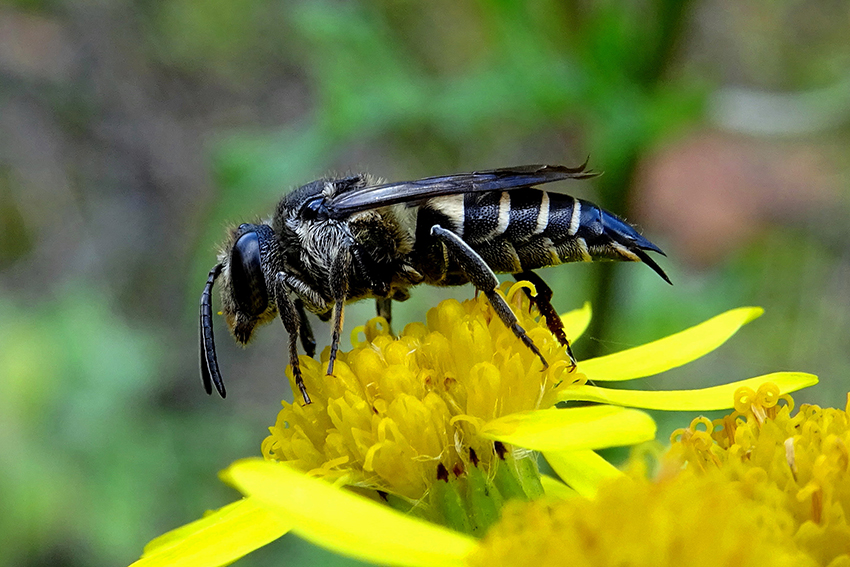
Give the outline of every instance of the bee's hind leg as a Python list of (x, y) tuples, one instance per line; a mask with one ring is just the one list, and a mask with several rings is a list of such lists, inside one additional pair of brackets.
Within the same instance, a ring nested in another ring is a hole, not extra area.
[(530, 300), (544, 318), (549, 329), (562, 346), (564, 346), (569, 357), (572, 369), (576, 367), (576, 360), (571, 349), (570, 342), (565, 333), (563, 323), (559, 315), (551, 303), (553, 292), (546, 282), (532, 271), (526, 271), (512, 275), (518, 281), (527, 281), (531, 283), (535, 286), (537, 295), (532, 297), (531, 290), (527, 288), (522, 288)]
[(503, 297), (497, 293), (498, 280), (495, 274), (477, 252), (473, 249), (456, 234), (435, 224), (431, 229), (431, 235), (440, 241), (457, 260), (464, 274), (475, 287), (483, 292), (501, 320), (543, 363), (544, 368), (548, 368), (548, 364), (542, 354), (523, 328), (519, 324), (517, 318)]

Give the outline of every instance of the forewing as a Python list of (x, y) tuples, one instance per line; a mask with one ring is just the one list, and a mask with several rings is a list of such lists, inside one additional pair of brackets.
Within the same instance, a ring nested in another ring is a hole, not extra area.
[(514, 189), (569, 179), (586, 179), (599, 174), (587, 168), (585, 163), (575, 168), (556, 165), (528, 165), (445, 176), (431, 177), (412, 181), (396, 182), (360, 188), (338, 194), (325, 203), (330, 216), (334, 218), (341, 218), (356, 212), (378, 207), (407, 202), (415, 202), (435, 197), (464, 193)]

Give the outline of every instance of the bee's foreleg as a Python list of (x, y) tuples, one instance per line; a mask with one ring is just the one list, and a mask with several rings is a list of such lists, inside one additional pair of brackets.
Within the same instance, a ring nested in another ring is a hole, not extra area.
[(315, 356), (316, 343), (309, 320), (306, 315), (301, 299), (296, 298), (293, 303), (298, 315), (300, 323), (299, 332), (302, 346), (308, 356), (313, 357)]
[(431, 229), (431, 235), (440, 241), (455, 258), (464, 274), (475, 287), (483, 292), (502, 321), (543, 363), (544, 368), (548, 368), (548, 364), (542, 354), (525, 331), (519, 324), (516, 316), (502, 296), (497, 293), (498, 280), (495, 274), (477, 252), (473, 249), (455, 233), (445, 229), (438, 225), (434, 225)]
[(348, 274), (351, 263), (351, 255), (348, 248), (342, 248), (332, 264), (330, 274), (330, 288), (331, 294), (334, 299), (332, 336), (327, 374), (332, 376), (339, 345), (344, 318), (344, 306), (348, 289)]
[(520, 273), (514, 274), (514, 278), (518, 281), (528, 281), (535, 286), (537, 295), (532, 297), (531, 290), (527, 288), (523, 288), (533, 305), (535, 305), (540, 313), (544, 318), (550, 331), (566, 350), (573, 368), (576, 368), (576, 361), (571, 349), (570, 342), (565, 333), (563, 323), (559, 315), (553, 306), (551, 302), (553, 295), (552, 289), (546, 284), (544, 280), (535, 273), (531, 271), (525, 271)]
[(299, 389), (306, 405), (311, 403), (301, 372), (297, 350), (297, 343), (302, 322), (299, 312), (299, 308), (289, 297), (286, 291), (285, 275), (281, 272), (277, 276), (275, 291), (275, 298), (277, 309), (289, 339), (289, 356), (296, 385)]
[(392, 307), (392, 298), (382, 298), (380, 297), (376, 299), (376, 311), (378, 316), (384, 318), (387, 323), (389, 333), (394, 336), (391, 325), (392, 313), (391, 315)]

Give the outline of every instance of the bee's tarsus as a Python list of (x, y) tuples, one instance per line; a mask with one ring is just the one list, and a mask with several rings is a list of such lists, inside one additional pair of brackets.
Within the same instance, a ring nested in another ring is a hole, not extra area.
[(566, 351), (569, 358), (570, 362), (569, 372), (574, 372), (577, 368), (577, 361), (572, 351), (571, 347), (568, 342), (566, 345)]
[(302, 378), (300, 371), (296, 378), (296, 384), (300, 391), (302, 395), (304, 401), (304, 405), (310, 405), (312, 402)]

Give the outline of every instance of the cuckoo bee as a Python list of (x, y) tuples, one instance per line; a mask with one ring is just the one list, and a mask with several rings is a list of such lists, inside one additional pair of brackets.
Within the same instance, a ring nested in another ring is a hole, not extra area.
[(530, 299), (543, 316), (549, 329), (573, 357), (559, 317), (551, 303), (552, 290), (531, 270), (568, 262), (603, 260), (642, 261), (669, 283), (670, 279), (646, 251), (664, 253), (625, 221), (585, 200), (538, 189), (533, 186), (568, 179), (584, 179), (597, 175), (584, 165), (577, 167), (531, 165), (382, 184), (366, 174), (316, 180), (283, 196), (270, 220), (254, 224), (242, 224), (232, 231), (209, 275), (200, 300), (200, 372), (207, 394), (214, 387), (223, 398), (225, 391), (215, 352), (211, 295), (214, 283), (220, 278), (222, 312), (237, 343), (247, 345), (256, 329), (279, 316), (288, 335), (288, 349), (295, 382), (306, 404), (311, 403), (299, 367), (297, 343), (312, 357), (316, 346), (306, 311), (316, 314), (322, 321), (332, 320), (332, 338), (327, 374), (332, 375), (339, 345), (345, 304), (365, 298), (375, 298), (378, 314), (390, 322), (392, 301), (406, 301), (411, 287), (420, 284), (451, 286), (471, 283), (487, 297), (501, 321), (547, 366), (547, 362), (497, 289), (497, 273), (508, 273), (534, 284), (538, 293)]

